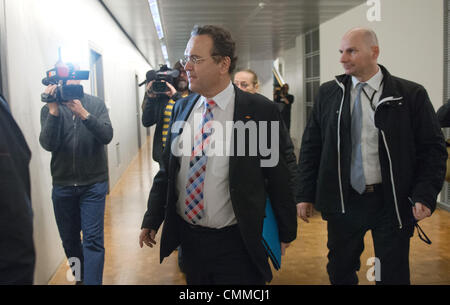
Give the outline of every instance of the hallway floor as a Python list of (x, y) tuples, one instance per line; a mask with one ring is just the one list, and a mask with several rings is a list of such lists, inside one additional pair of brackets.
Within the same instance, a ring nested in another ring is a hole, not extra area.
[[(175, 252), (160, 265), (159, 260), (159, 244), (152, 248), (139, 248), (138, 239), (142, 218), (146, 209), (148, 194), (151, 187), (152, 181), (158, 170), (158, 165), (151, 160), (151, 147), (149, 139), (119, 181), (107, 197), (105, 220), (105, 247), (106, 251), (103, 281), (105, 285), (150, 285), (154, 284), (163, 285), (171, 284), (180, 285), (185, 284), (184, 274), (179, 271), (177, 263), (177, 253)], [(287, 254), (282, 260), (282, 267), (280, 271), (274, 271), (274, 277), (271, 284), (299, 285), (304, 284), (329, 284), (326, 268), (327, 260), (327, 247), (326, 222), (321, 219), (320, 214), (316, 213), (308, 225), (299, 219), (298, 236), (287, 250)], [(416, 231), (411, 243), (410, 260), (412, 284), (450, 284), (450, 213), (444, 210), (438, 209), (431, 218), (425, 220), (420, 223), (423, 229), (432, 241), (433, 245), (427, 245), (419, 239)], [(365, 240), (365, 249), (361, 259), (361, 269), (358, 273), (360, 284), (374, 284), (367, 280), (366, 274), (370, 267), (366, 265), (367, 260), (374, 255), (371, 234), (367, 233)], [(49, 283), (53, 285), (71, 285), (75, 282), (67, 282), (66, 275), (68, 268), (65, 260)], [(156, 237), (159, 243), (160, 232)]]

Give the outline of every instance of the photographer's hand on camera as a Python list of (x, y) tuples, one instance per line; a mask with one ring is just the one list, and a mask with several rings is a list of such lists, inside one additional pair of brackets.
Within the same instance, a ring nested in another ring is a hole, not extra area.
[(89, 117), (89, 113), (82, 105), (80, 100), (72, 100), (70, 101), (62, 103), (67, 106), (72, 112), (75, 115), (83, 120), (85, 120)]
[(44, 92), (41, 96), (41, 98), (45, 103), (46, 101), (49, 109), (49, 113), (54, 116), (58, 116), (59, 114), (59, 107), (57, 102), (56, 101), (56, 95), (57, 85), (51, 85), (47, 86)]
[[(155, 98), (159, 95), (152, 90), (152, 86), (154, 82), (153, 80), (146, 85), (146, 93), (147, 97), (151, 98)], [(169, 89), (168, 91), (164, 92), (164, 94), (171, 98), (177, 93), (177, 91), (173, 86), (172, 84), (163, 80), (161, 81), (165, 83)]]
[(177, 91), (171, 83), (164, 81), (162, 82), (165, 82), (170, 90), (171, 91), (167, 91), (166, 94), (167, 95), (171, 98), (177, 93)]
[(148, 98), (152, 98), (156, 97), (156, 94), (154, 94), (151, 88), (154, 81), (150, 81), (152, 82), (147, 83), (146, 88), (146, 95)]

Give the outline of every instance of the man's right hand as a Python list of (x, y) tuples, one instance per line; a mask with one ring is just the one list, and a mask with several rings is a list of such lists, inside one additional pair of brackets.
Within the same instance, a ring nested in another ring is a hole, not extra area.
[(141, 249), (143, 246), (143, 244), (147, 245), (147, 246), (152, 248), (156, 243), (155, 238), (156, 234), (156, 230), (144, 228), (141, 231), (139, 238), (139, 242)]
[[(48, 102), (47, 104), (49, 108), (49, 113), (54, 116), (58, 116), (59, 114), (59, 107), (57, 102)], [(47, 86), (44, 93), (50, 95), (54, 97), (56, 96), (57, 85), (50, 85), (48, 86)]]
[(307, 202), (301, 202), (297, 204), (297, 216), (307, 223), (309, 223), (309, 222), (308, 218), (312, 216), (313, 216), (313, 203)]

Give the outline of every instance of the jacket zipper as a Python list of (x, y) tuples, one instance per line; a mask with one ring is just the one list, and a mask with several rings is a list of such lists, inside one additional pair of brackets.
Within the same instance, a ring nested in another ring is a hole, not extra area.
[(345, 214), (345, 208), (343, 196), (343, 192), (341, 174), (341, 167), (340, 160), (341, 162), (340, 149), (340, 125), (342, 109), (345, 96), (345, 86), (336, 79), (336, 81), (343, 92), (342, 98), (338, 115), (337, 130), (337, 142), (338, 162), (338, 169), (339, 187), (341, 200), (342, 214)]
[[(337, 131), (338, 167), (339, 184), (341, 200), (342, 209), (342, 213), (345, 214), (345, 209), (343, 197), (342, 184), (341, 171), (340, 158), (341, 160), (340, 151), (340, 123), (343, 104), (345, 96), (345, 86), (335, 78), (335, 80), (342, 90), (343, 94), (339, 111)], [(388, 155), (390, 170), (391, 179), (391, 183), (393, 191), (395, 207), (397, 216), (399, 223), (400, 229), (402, 228), (402, 224), (401, 219), (399, 212), (397, 199), (395, 186), (394, 181), (392, 163), (389, 150), (384, 132), (381, 130), (382, 134), (384, 143)], [(388, 97), (378, 102), (376, 106), (375, 113), (379, 106), (386, 102), (391, 101), (400, 100), (404, 98), (402, 97), (396, 98), (392, 97)]]
[[(73, 152), (73, 165), (74, 177), (77, 177), (76, 168), (76, 163), (75, 159), (76, 153), (76, 147), (77, 133), (76, 116), (73, 121), (74, 121), (74, 135)], [(74, 186), (77, 186), (77, 183), (75, 183)]]
[[(395, 206), (397, 218), (399, 223), (399, 228), (402, 229), (402, 223), (399, 211), (397, 198), (395, 185), (394, 180), (393, 170), (389, 147), (388, 147), (386, 138), (385, 134), (383, 130), (380, 130), (383, 138), (383, 142), (385, 146), (385, 148), (387, 152), (389, 162), (391, 181), (392, 188)], [(375, 110), (374, 117), (375, 119), (375, 113), (379, 106), (386, 102), (390, 101), (394, 101), (403, 99), (403, 97), (396, 98), (392, 97), (387, 97), (378, 103)]]

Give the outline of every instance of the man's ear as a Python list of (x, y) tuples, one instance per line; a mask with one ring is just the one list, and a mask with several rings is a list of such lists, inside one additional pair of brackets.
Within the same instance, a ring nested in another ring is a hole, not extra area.
[(230, 65), (231, 65), (231, 61), (230, 57), (226, 56), (222, 58), (221, 67), (221, 72), (225, 74), (226, 73), (228, 73)]
[(378, 59), (380, 52), (379, 47), (377, 46), (373, 46), (371, 47), (373, 54), (373, 59)]

